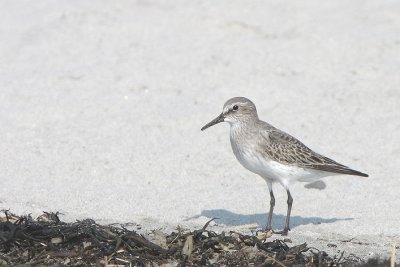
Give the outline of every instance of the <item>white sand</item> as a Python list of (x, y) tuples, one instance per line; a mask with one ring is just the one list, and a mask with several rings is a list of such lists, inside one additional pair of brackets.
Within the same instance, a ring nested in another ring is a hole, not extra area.
[[(10, 208), (13, 212), (38, 214), (42, 211), (59, 211), (64, 213), (63, 219), (69, 221), (90, 217), (102, 222), (138, 222), (147, 230), (159, 227), (170, 232), (178, 223), (192, 228), (202, 226), (211, 216), (221, 218), (213, 228), (219, 231), (234, 229), (246, 232), (254, 223), (264, 227), (269, 198), (265, 181), (241, 167), (231, 152), (228, 125), (218, 125), (202, 133), (199, 128), (220, 113), (224, 101), (233, 96), (247, 96), (256, 103), (261, 118), (297, 137), (313, 149), (342, 163), (370, 174), (369, 178), (342, 176), (326, 178), (326, 190), (305, 189), (300, 183), (291, 190), (294, 198), (291, 238), (296, 243), (307, 241), (314, 246), (332, 253), (342, 250), (362, 256), (388, 254), (392, 240), (400, 241), (400, 74), (400, 1), (241, 1), (223, 0), (206, 2), (177, 0), (98, 1), (20, 1), (0, 1), (0, 208)], [(286, 193), (277, 185), (274, 227), (282, 227), (286, 206)], [(336, 244), (337, 248), (327, 247), (328, 242)], [(351, 239), (355, 242), (339, 242)]]

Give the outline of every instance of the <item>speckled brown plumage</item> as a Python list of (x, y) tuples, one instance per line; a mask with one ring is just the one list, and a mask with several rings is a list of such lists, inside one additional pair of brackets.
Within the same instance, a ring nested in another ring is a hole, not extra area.
[(264, 131), (262, 135), (265, 139), (265, 146), (263, 150), (265, 154), (268, 158), (283, 164), (294, 165), (300, 167), (336, 173), (354, 175), (366, 177), (369, 175), (352, 169), (329, 158), (321, 155), (313, 151), (297, 139), (294, 137), (284, 132), (279, 130), (268, 124), (262, 122)]

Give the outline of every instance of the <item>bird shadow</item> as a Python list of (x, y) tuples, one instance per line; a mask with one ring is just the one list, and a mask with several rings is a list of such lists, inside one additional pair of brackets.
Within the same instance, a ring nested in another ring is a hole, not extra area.
[[(194, 217), (204, 216), (210, 218), (218, 218), (215, 222), (230, 226), (236, 226), (248, 224), (252, 224), (257, 223), (260, 227), (264, 228), (266, 225), (267, 217), (268, 213), (250, 214), (239, 214), (223, 209), (216, 209), (212, 210), (203, 210), (200, 215)], [(354, 220), (354, 218), (329, 218), (313, 217), (291, 216), (290, 221), (290, 227), (293, 228), (301, 225), (314, 224), (314, 225), (326, 223), (333, 223), (339, 221), (345, 221)], [(273, 229), (279, 229), (283, 228), (286, 215), (274, 214), (273, 213), (272, 224)]]

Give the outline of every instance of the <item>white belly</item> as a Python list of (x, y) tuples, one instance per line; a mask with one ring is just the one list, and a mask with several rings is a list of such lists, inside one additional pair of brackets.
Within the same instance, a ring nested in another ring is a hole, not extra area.
[(233, 142), (231, 142), (232, 148), (235, 155), (239, 162), (247, 169), (259, 175), (268, 181), (274, 182), (278, 182), (286, 188), (291, 184), (296, 181), (305, 182), (313, 182), (327, 176), (334, 175), (333, 173), (325, 172), (311, 169), (307, 169), (298, 167), (291, 165), (286, 165), (275, 161), (269, 160), (264, 157), (256, 152), (257, 150), (250, 146), (243, 147), (239, 147)]

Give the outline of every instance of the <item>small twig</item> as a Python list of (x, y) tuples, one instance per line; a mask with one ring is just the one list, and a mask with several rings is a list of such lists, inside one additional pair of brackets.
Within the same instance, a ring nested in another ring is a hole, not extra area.
[(139, 253), (134, 249), (131, 247), (129, 243), (122, 239), (122, 243), (126, 246), (126, 250), (130, 252), (133, 255), (139, 258), (140, 259), (146, 259), (155, 260), (156, 258), (155, 256), (149, 255), (144, 255), (140, 253)]
[(390, 267), (395, 267), (396, 261), (396, 241), (393, 241), (392, 246), (391, 256)]
[(220, 219), (218, 218), (213, 218), (208, 221), (206, 223), (202, 228), (202, 229), (194, 231), (194, 234), (195, 238), (199, 238), (197, 237), (201, 236), (202, 233), (206, 231), (206, 229), (212, 221), (217, 220), (215, 219)]
[(158, 245), (151, 242), (137, 234), (133, 232), (129, 232), (129, 233), (123, 235), (121, 238), (125, 238), (130, 239), (134, 242), (149, 248), (158, 252), (162, 254), (166, 254), (170, 253), (170, 251), (163, 248)]
[(342, 251), (340, 256), (338, 260), (336, 262), (339, 264), (342, 258), (343, 258), (344, 252), (345, 251)]
[(114, 239), (116, 240), (116, 244), (114, 250), (115, 253), (119, 248), (122, 242), (122, 240), (121, 236), (118, 236)]
[(122, 259), (116, 257), (115, 260), (120, 261), (126, 263), (130, 263), (130, 261)]
[(177, 234), (173, 240), (167, 245), (169, 247), (171, 245), (179, 238), (180, 234)]

